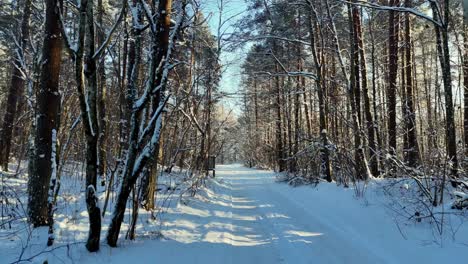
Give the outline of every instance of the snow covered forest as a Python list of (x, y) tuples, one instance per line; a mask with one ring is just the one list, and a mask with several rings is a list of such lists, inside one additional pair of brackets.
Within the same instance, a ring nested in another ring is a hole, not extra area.
[(0, 263), (269, 263), (465, 263), (468, 255), (468, 0), (32, 0), (0, 0)]

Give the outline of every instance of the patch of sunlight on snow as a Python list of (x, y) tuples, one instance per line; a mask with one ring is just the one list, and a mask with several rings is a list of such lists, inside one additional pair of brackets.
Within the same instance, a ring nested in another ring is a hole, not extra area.
[(78, 214), (82, 217), (88, 217), (88, 213), (87, 210), (84, 210), (82, 211)]
[(256, 206), (242, 205), (232, 205), (231, 207), (234, 209), (254, 209), (258, 208)]
[[(220, 200), (210, 200), (209, 202), (213, 204), (227, 207), (235, 209), (254, 209), (258, 208), (256, 206), (248, 205), (240, 205), (228, 203)], [(235, 202), (238, 203), (242, 203), (242, 201), (238, 201), (240, 202)], [(234, 203), (234, 198), (233, 201)], [(250, 200), (249, 202), (251, 202)]]
[(216, 229), (217, 230), (227, 230), (233, 232), (246, 232), (255, 233), (255, 231), (253, 228), (245, 226), (239, 225), (234, 225), (230, 223), (215, 222), (211, 222), (204, 225), (202, 227), (208, 230)]
[(71, 231), (77, 231), (86, 233), (89, 231), (89, 227), (87, 223), (80, 222), (79, 224), (63, 221), (61, 221), (57, 223), (59, 224), (60, 229), (65, 229)]
[(256, 246), (266, 244), (268, 243), (268, 241), (260, 239), (262, 237), (259, 235), (237, 235), (227, 232), (209, 231), (205, 236), (203, 241), (211, 243), (220, 243), (227, 244), (235, 246)]
[(243, 197), (232, 197), (232, 202), (239, 203), (250, 203), (255, 202), (251, 200)]
[(301, 243), (308, 244), (312, 244), (313, 242), (308, 240), (302, 239), (296, 239), (294, 240), (288, 240), (288, 242), (293, 243), (299, 242)]
[[(211, 215), (208, 210), (197, 209), (195, 208), (179, 204), (178, 206), (177, 206), (181, 213), (182, 211), (184, 215), (185, 214), (190, 215), (201, 217), (207, 217), (211, 216)], [(168, 213), (179, 213), (177, 212), (172, 210), (168, 210)], [(169, 212), (170, 211), (172, 212)]]
[(211, 222), (206, 224), (202, 227), (209, 229), (213, 228), (222, 229), (228, 229), (228, 230), (232, 228), (233, 227), (231, 223), (214, 222)]
[(210, 190), (204, 190), (199, 192), (200, 193), (204, 193), (206, 196), (206, 198), (216, 199), (219, 200), (223, 200), (229, 202), (231, 202), (231, 196), (227, 195), (223, 195), (223, 194), (216, 193)]
[(239, 177), (235, 176), (235, 177), (230, 178), (234, 185), (236, 184), (235, 181), (262, 181), (267, 180), (275, 177), (271, 176), (273, 177)]
[(198, 228), (199, 225), (198, 225), (193, 222), (185, 220), (172, 220), (174, 221), (166, 222), (164, 225), (168, 227), (178, 227), (190, 229), (194, 230), (194, 229)]
[(212, 190), (206, 189), (202, 189), (204, 190), (199, 191), (199, 193), (203, 193), (209, 198), (217, 197), (219, 195), (215, 194)]
[(277, 218), (290, 219), (290, 217), (283, 214), (273, 213), (269, 213), (265, 215), (267, 216), (265, 217), (270, 218)]
[(285, 230), (285, 234), (298, 236), (301, 237), (308, 237), (321, 236), (324, 234), (322, 233), (318, 233), (302, 231), (290, 230), (286, 231)]
[(163, 232), (163, 233), (165, 237), (178, 242), (186, 244), (192, 243), (196, 242), (200, 240), (200, 234), (196, 233), (192, 230), (188, 229), (168, 229)]
[(254, 221), (258, 219), (258, 217), (256, 216), (242, 215), (234, 214), (230, 212), (220, 211), (214, 211), (213, 214), (215, 216), (223, 218), (228, 218), (233, 220), (248, 221)]

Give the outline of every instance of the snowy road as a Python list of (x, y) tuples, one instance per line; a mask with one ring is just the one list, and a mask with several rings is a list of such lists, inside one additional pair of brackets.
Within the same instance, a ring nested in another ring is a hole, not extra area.
[(386, 263), (368, 248), (359, 247), (348, 234), (338, 228), (333, 228), (320, 221), (320, 215), (312, 215), (294, 201), (289, 199), (285, 194), (278, 191), (274, 173), (249, 169), (239, 166), (231, 165), (229, 166), (220, 166), (217, 172), (219, 180), (226, 183), (230, 206), (225, 209), (232, 217), (225, 220), (231, 225), (229, 230), (223, 232), (223, 242), (232, 246), (226, 248), (224, 261), (236, 263), (349, 263), (353, 259), (352, 263)]
[(83, 250), (76, 262), (91, 263), (153, 263), (238, 264), (311, 263), (315, 264), (330, 263), (442, 263), (466, 251), (466, 246), (450, 246), (443, 248), (432, 243), (423, 243), (418, 239), (404, 240), (393, 222), (379, 205), (368, 204), (364, 206), (362, 201), (354, 199), (351, 188), (344, 189), (333, 184), (321, 184), (319, 188), (304, 187), (296, 188), (275, 182), (274, 172), (249, 169), (238, 165), (225, 165), (217, 166), (216, 181), (209, 182), (208, 187), (202, 189), (196, 199), (180, 203), (164, 214), (163, 240), (152, 240), (144, 239), (134, 242), (122, 242), (117, 250), (103, 247), (98, 255), (90, 255)]

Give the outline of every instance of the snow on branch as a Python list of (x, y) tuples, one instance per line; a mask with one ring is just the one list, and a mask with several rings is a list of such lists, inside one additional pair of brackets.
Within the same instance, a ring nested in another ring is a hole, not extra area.
[[(155, 122), (151, 139), (144, 147), (140, 154), (137, 158), (133, 167), (132, 173), (132, 177), (137, 177), (146, 164), (146, 162), (154, 153), (156, 149), (156, 145), (157, 145), (159, 141), (162, 124), (162, 118), (161, 114), (166, 104), (170, 97), (170, 95), (165, 98), (165, 99), (160, 105), (155, 113), (151, 119)], [(148, 127), (152, 126), (148, 123)], [(142, 135), (146, 134), (144, 132)]]
[(185, 112), (180, 106), (179, 109), (183, 115), (193, 122), (201, 134), (205, 134), (205, 132), (201, 127), (198, 121), (194, 115), (191, 107), (190, 109), (189, 107), (190, 111), (190, 115)]
[[(146, 81), (146, 86), (144, 91), (142, 95), (134, 102), (133, 107), (134, 110), (140, 110), (145, 106), (148, 101), (150, 92), (154, 94), (160, 90), (162, 86), (160, 85), (159, 85), (156, 87), (151, 87), (151, 83), (150, 81)], [(161, 68), (165, 65), (165, 59), (163, 58), (158, 66), (155, 71), (158, 72), (159, 72)]]
[(297, 72), (299, 71), (292, 72), (288, 71), (282, 62), (277, 58), (272, 50), (270, 50), (270, 53), (280, 66), (281, 68), (287, 76), (293, 76), (291, 77), (298, 76), (302, 76), (311, 78), (315, 80), (317, 80), (317, 76), (311, 73), (307, 72)]
[(127, 2), (123, 1), (122, 9), (121, 10), (119, 16), (111, 29), (107, 35), (105, 40), (92, 57), (92, 59), (95, 59), (99, 57), (104, 51), (109, 44), (111, 40), (113, 34), (117, 28), (120, 24), (123, 19), (125, 12), (126, 7), (126, 3)]
[(163, 88), (168, 78), (169, 71), (173, 69), (179, 63), (172, 65), (166, 65), (171, 57), (174, 47), (175, 43), (175, 38), (183, 22), (183, 19), (185, 15), (185, 12), (181, 12), (181, 14), (177, 17), (177, 21), (169, 37), (169, 45), (166, 54), (162, 59), (156, 70), (157, 74), (162, 70), (163, 72), (160, 84), (155, 87), (151, 87), (148, 84), (142, 95), (133, 105), (134, 110), (141, 110), (145, 106), (149, 99), (149, 94), (154, 94)]
[(68, 35), (65, 30), (65, 25), (63, 20), (62, 11), (60, 9), (59, 16), (60, 27), (63, 38), (64, 45), (67, 51), (71, 56), (73, 58), (74, 58), (77, 52), (77, 47), (76, 45), (72, 45), (71, 41)]
[(89, 105), (89, 101), (88, 96), (84, 95), (84, 100), (86, 107), (86, 115), (90, 130), (92, 136), (94, 136), (96, 135), (95, 132), (93, 125), (93, 121), (91, 119), (91, 113), (90, 115), (91, 110)]
[(339, 0), (342, 2), (347, 4), (356, 5), (361, 7), (365, 7), (379, 10), (390, 11), (394, 11), (413, 14), (414, 15), (432, 23), (439, 27), (443, 27), (442, 23), (427, 15), (422, 12), (417, 10), (413, 8), (404, 7), (390, 6), (386, 6), (368, 2), (360, 0), (355, 1), (357, 2), (352, 2), (344, 0)]
[(134, 6), (130, 0), (128, 0), (127, 3), (128, 6), (131, 12), (132, 16), (133, 28), (142, 30), (141, 29), (145, 27), (141, 24), (140, 25), (140, 20), (139, 16), (140, 12), (141, 11), (137, 10), (141, 8), (137, 5)]
[(143, 140), (144, 138), (149, 132), (153, 126), (155, 122), (160, 116), (163, 111), (163, 109), (170, 97), (171, 96), (167, 96), (161, 105), (160, 105), (152, 116), (147, 125), (143, 130), (139, 138), (139, 145)]
[(309, 78), (316, 80), (317, 78), (315, 74), (308, 72), (296, 71), (292, 72), (278, 73), (273, 73), (266, 71), (257, 71), (252, 73), (254, 73), (254, 74), (270, 76), (271, 77), (277, 76), (281, 76), (294, 77), (301, 76)]
[(299, 39), (295, 39), (287, 38), (279, 36), (271, 35), (260, 35), (258, 36), (252, 36), (254, 37), (245, 38), (242, 40), (243, 42), (256, 41), (268, 39), (280, 40), (283, 41), (296, 43), (301, 44), (306, 46), (310, 46), (310, 43), (307, 42)]
[(152, 12), (151, 12), (150, 8), (146, 2), (142, 0), (139, 0), (139, 1), (143, 7), (144, 12), (147, 19), (149, 23), (151, 30), (153, 34), (156, 34), (156, 24), (153, 18)]

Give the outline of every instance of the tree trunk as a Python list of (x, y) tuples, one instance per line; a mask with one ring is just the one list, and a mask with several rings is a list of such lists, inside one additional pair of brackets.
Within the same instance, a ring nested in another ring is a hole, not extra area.
[[(406, 63), (405, 67), (406, 87), (405, 118), (404, 118), (406, 126), (407, 137), (408, 143), (408, 148), (406, 151), (408, 165), (412, 167), (416, 167), (420, 161), (418, 140), (417, 139), (417, 131), (415, 114), (414, 109), (414, 104), (413, 99), (414, 95), (413, 86), (413, 67), (412, 62), (411, 31), (410, 16), (408, 12), (405, 15), (405, 59)], [(410, 0), (405, 0), (406, 7), (410, 8)]]
[[(378, 99), (377, 90), (377, 83), (376, 85), (377, 73), (376, 61), (375, 50), (375, 40), (373, 30), (374, 19), (375, 19), (373, 14), (369, 23), (369, 31), (371, 39), (371, 53), (372, 75), (372, 96), (373, 100), (372, 103), (374, 116), (374, 121), (373, 126), (376, 139), (374, 142), (376, 142), (375, 148), (375, 152), (377, 156), (377, 165), (379, 166), (381, 162), (382, 157), (380, 151), (383, 146), (379, 129), (380, 125), (379, 124), (379, 118), (377, 106), (377, 97)], [(379, 176), (380, 172), (380, 167), (378, 173), (373, 176)]]
[(12, 137), (12, 132), (14, 128), (14, 121), (19, 107), (17, 105), (19, 97), (23, 96), (23, 91), (25, 82), (24, 78), (27, 78), (23, 74), (26, 70), (24, 67), (26, 62), (24, 56), (26, 47), (29, 40), (29, 23), (31, 12), (31, 0), (25, 0), (23, 9), (22, 18), (19, 36), (20, 40), (18, 43), (21, 46), (15, 48), (16, 54), (13, 61), (11, 81), (7, 95), (7, 99), (5, 113), (0, 132), (0, 166), (6, 171), (8, 171), (8, 166)]
[(351, 44), (351, 60), (350, 58), (351, 66), (350, 83), (349, 90), (350, 96), (349, 94), (351, 108), (351, 112), (353, 119), (354, 136), (355, 154), (355, 167), (356, 179), (368, 180), (371, 175), (367, 162), (363, 145), (362, 133), (361, 129), (360, 114), (358, 103), (356, 100), (356, 95), (361, 93), (357, 92), (360, 89), (359, 84), (359, 65), (355, 65), (360, 61), (355, 57), (359, 56), (357, 41), (358, 41), (357, 34), (354, 26), (355, 22), (353, 20), (352, 8), (350, 4), (348, 4), (348, 11), (350, 35)]
[[(354, 94), (353, 92), (355, 83), (352, 79), (356, 77), (353, 71), (354, 67), (351, 66), (351, 73), (349, 76), (341, 52), (341, 50), (336, 28), (330, 8), (328, 0), (325, 0), (327, 15), (331, 23), (331, 28), (333, 35), (332, 39), (339, 62), (342, 73), (346, 80), (347, 92), (349, 100), (347, 107), (350, 107), (351, 113), (352, 124), (354, 131), (355, 167), (357, 178), (361, 178), (367, 180), (371, 175), (370, 171), (367, 164), (367, 160), (363, 149), (361, 146), (361, 130), (357, 110), (355, 106)], [(351, 6), (348, 3), (347, 8), (349, 21), (348, 22), (351, 44), (354, 40)], [(354, 56), (354, 45), (351, 45), (351, 55)], [(351, 63), (355, 58), (351, 58)]]
[[(276, 153), (277, 159), (278, 171), (281, 172), (285, 170), (285, 165), (284, 154), (282, 133), (282, 123), (281, 104), (282, 106), (281, 97), (281, 92), (279, 76), (275, 76), (275, 85), (276, 103), (275, 107), (276, 113), (276, 149), (277, 155)], [(275, 63), (275, 72), (279, 74), (279, 67), (277, 63)]]
[(378, 154), (376, 146), (375, 135), (375, 130), (374, 121), (371, 110), (368, 87), (367, 74), (367, 68), (364, 47), (363, 35), (362, 30), (360, 13), (357, 6), (353, 6), (353, 12), (354, 26), (357, 43), (357, 49), (359, 53), (362, 89), (364, 100), (364, 105), (366, 124), (368, 139), (369, 150), (370, 158), (370, 167), (371, 171), (374, 176), (378, 176), (379, 172)]
[(101, 215), (97, 200), (96, 192), (98, 159), (98, 133), (99, 131), (97, 119), (97, 85), (96, 62), (93, 56), (95, 52), (94, 33), (94, 23), (93, 0), (82, 0), (79, 11), (79, 19), (77, 47), (74, 57), (75, 61), (75, 77), (80, 105), (81, 117), (85, 134), (86, 146), (86, 155), (85, 159), (86, 167), (86, 194), (85, 198), (88, 214), (90, 226), (86, 248), (91, 252), (99, 251), (99, 244), (101, 228)]
[(42, 63), (39, 88), (37, 95), (36, 131), (34, 139), (35, 154), (31, 171), (28, 184), (28, 213), (30, 221), (35, 227), (47, 225), (48, 205), (48, 189), (51, 176), (52, 166), (51, 156), (52, 150), (52, 131), (57, 130), (58, 112), (60, 103), (59, 82), (61, 60), (62, 40), (60, 26), (59, 15), (58, 0), (46, 0), (46, 10), (45, 33), (42, 51)]
[[(456, 147), (456, 131), (454, 117), (454, 111), (452, 89), (452, 83), (450, 62), (448, 25), (449, 19), (449, 0), (444, 0), (444, 20), (441, 20), (442, 14), (438, 13), (437, 8), (435, 3), (431, 1), (431, 5), (434, 16), (436, 20), (442, 24), (442, 26), (435, 25), (437, 48), (441, 68), (444, 87), (445, 102), (446, 118), (446, 151), (450, 164), (451, 176), (457, 176), (458, 172), (457, 145)], [(454, 182), (452, 182), (453, 186)]]
[[(105, 61), (106, 56), (102, 55), (99, 59), (98, 74), (98, 90), (97, 92), (98, 96), (97, 100), (98, 108), (98, 117), (99, 137), (98, 141), (99, 145), (98, 162), (98, 169), (97, 173), (101, 180), (101, 186), (105, 186), (106, 172), (107, 159), (106, 144), (107, 135), (106, 108), (105, 104), (106, 94), (106, 84)], [(103, 0), (98, 0), (98, 10), (97, 24), (99, 25), (97, 37), (97, 43), (100, 47), (104, 42), (104, 30), (103, 19), (104, 13)]]
[[(463, 78), (464, 98), (464, 151), (465, 159), (468, 158), (468, 24), (466, 23), (466, 19), (464, 20), (463, 29), (463, 41), (464, 47), (463, 45), (464, 50), (463, 57)], [(463, 11), (468, 12), (468, 9)]]
[[(171, 18), (172, 0), (161, 0), (158, 4), (158, 18), (156, 31), (154, 35), (154, 41), (151, 53), (152, 55), (149, 70), (149, 78), (147, 86), (151, 88), (150, 92), (156, 87), (161, 87), (156, 92), (153, 103), (161, 107), (153, 128), (153, 135), (150, 141), (143, 151), (147, 150), (147, 152), (141, 153), (138, 157), (139, 133), (139, 126), (138, 122), (141, 121), (141, 109), (133, 110), (130, 124), (131, 130), (129, 140), (129, 149), (127, 155), (125, 168), (123, 172), (123, 180), (107, 235), (107, 241), (110, 247), (116, 247), (119, 234), (125, 211), (127, 201), (132, 187), (145, 167), (147, 163), (153, 161), (155, 150), (159, 150), (159, 139), (161, 134), (162, 118), (161, 113), (166, 101), (163, 101), (165, 87), (167, 79), (161, 70), (157, 71), (157, 66), (165, 67), (163, 60), (164, 56), (168, 53), (169, 45), (169, 38), (171, 22)], [(128, 93), (129, 95), (127, 99), (130, 109), (133, 109), (136, 93), (136, 78), (133, 77), (131, 81), (129, 78)], [(140, 59), (137, 59), (132, 67), (128, 67), (130, 72), (139, 66)], [(138, 44), (134, 46), (139, 46), (141, 41), (139, 36), (140, 32), (136, 32)], [(138, 17), (132, 19), (139, 24)], [(169, 58), (166, 58), (166, 64)], [(185, 5), (181, 8), (184, 9)]]
[[(317, 23), (317, 17), (314, 10), (313, 6), (310, 6), (310, 11), (308, 19), (308, 25), (309, 33), (310, 37), (311, 49), (313, 56), (314, 64), (316, 72), (316, 78), (315, 82), (319, 101), (319, 118), (320, 130), (319, 134), (322, 142), (321, 155), (322, 162), (321, 163), (321, 167), (327, 181), (330, 182), (332, 181), (332, 168), (330, 160), (330, 153), (328, 135), (328, 118), (326, 110), (326, 91), (325, 82), (323, 78), (324, 70), (321, 63), (317, 50), (317, 46), (313, 22), (312, 21), (312, 13), (314, 13), (315, 23)], [(317, 30), (319, 30), (317, 24), (316, 25)]]
[[(389, 152), (393, 155), (395, 155), (397, 146), (396, 137), (397, 133), (396, 124), (396, 83), (398, 71), (398, 53), (399, 31), (399, 13), (396, 11), (389, 11), (389, 19), (388, 56), (388, 89), (387, 93), (388, 101), (388, 130)], [(390, 6), (399, 6), (399, 0), (390, 0)]]

